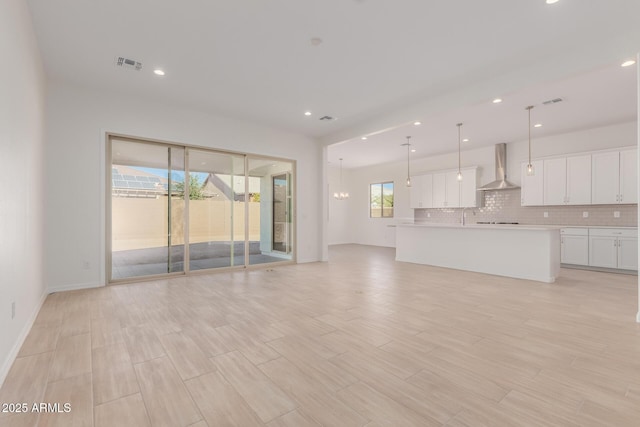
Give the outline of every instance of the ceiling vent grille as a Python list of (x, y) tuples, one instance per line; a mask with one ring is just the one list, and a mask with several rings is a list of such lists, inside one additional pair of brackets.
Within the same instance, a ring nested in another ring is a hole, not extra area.
[(141, 70), (143, 66), (141, 62), (131, 59), (119, 56), (120, 57), (116, 57), (115, 62), (116, 66), (137, 71)]
[(543, 102), (543, 105), (552, 105), (563, 101), (563, 99), (561, 98), (557, 98), (549, 100)]

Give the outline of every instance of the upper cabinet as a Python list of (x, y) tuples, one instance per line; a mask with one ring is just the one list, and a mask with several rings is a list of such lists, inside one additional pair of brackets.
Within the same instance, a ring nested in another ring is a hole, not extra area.
[(592, 188), (593, 198), (592, 200), (594, 204), (620, 204), (624, 203), (629, 204), (637, 203), (637, 149), (629, 149), (620, 151), (592, 154)]
[(433, 176), (429, 174), (427, 175), (419, 175), (411, 177), (410, 198), (410, 207), (415, 209), (418, 208), (432, 208), (432, 188)]
[(544, 160), (544, 194), (543, 196), (545, 205), (580, 205), (591, 204), (591, 155), (581, 155), (555, 159)]
[(460, 184), (460, 207), (478, 207), (478, 193), (477, 189), (478, 173), (478, 168), (467, 168), (461, 170), (463, 178)]
[(477, 190), (477, 167), (460, 169), (463, 177), (462, 181), (458, 181), (457, 176), (457, 170), (449, 171), (435, 172), (411, 177), (410, 198), (410, 207), (415, 209), (424, 208), (447, 208), (470, 207), (478, 207)]
[(521, 206), (540, 206), (544, 204), (544, 200), (543, 196), (544, 192), (544, 162), (541, 160), (531, 161), (533, 167), (534, 173), (533, 175), (528, 175), (527, 170), (528, 163), (524, 161), (521, 165)]
[(533, 161), (535, 175), (529, 176), (526, 172), (526, 163), (521, 164), (522, 186), (521, 206), (557, 205), (623, 204), (634, 204), (638, 202), (637, 169), (637, 148), (629, 148), (615, 151), (609, 151), (597, 152)]
[(433, 173), (433, 208), (443, 208), (447, 207), (449, 208), (460, 207), (460, 183), (457, 179), (457, 171), (451, 171), (447, 172)]

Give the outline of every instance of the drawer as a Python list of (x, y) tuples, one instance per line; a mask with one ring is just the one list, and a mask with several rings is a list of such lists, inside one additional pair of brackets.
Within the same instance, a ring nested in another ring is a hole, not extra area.
[(637, 237), (637, 229), (624, 229), (606, 228), (608, 229), (600, 228), (589, 228), (589, 235), (592, 236), (620, 237)]
[(565, 235), (584, 236), (588, 236), (589, 234), (589, 229), (587, 228), (575, 228), (571, 227), (573, 228), (562, 228), (560, 231), (561, 235)]

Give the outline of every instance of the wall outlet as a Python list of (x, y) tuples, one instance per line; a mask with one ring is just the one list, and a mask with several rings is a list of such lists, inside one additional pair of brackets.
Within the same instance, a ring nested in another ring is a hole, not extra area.
[(11, 319), (13, 319), (15, 318), (16, 310), (16, 304), (14, 300), (11, 305)]
[(588, 218), (589, 217), (589, 213), (588, 211), (584, 211), (582, 214), (583, 219), (584, 218)]
[(544, 212), (543, 215), (544, 218), (548, 218), (549, 216), (548, 212)]
[(614, 211), (614, 218), (620, 218), (620, 212), (618, 211)]
[(431, 216), (431, 214), (429, 213), (427, 213), (427, 217), (430, 218)]

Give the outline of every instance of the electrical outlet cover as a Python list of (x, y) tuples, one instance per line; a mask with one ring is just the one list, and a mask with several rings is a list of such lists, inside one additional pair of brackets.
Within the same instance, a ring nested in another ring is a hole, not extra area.
[(548, 212), (544, 212), (543, 214), (544, 218), (548, 218), (549, 216)]
[(618, 211), (614, 211), (614, 218), (620, 218), (620, 212)]
[(589, 216), (589, 212), (585, 211), (582, 213), (582, 217), (584, 218), (588, 218)]

